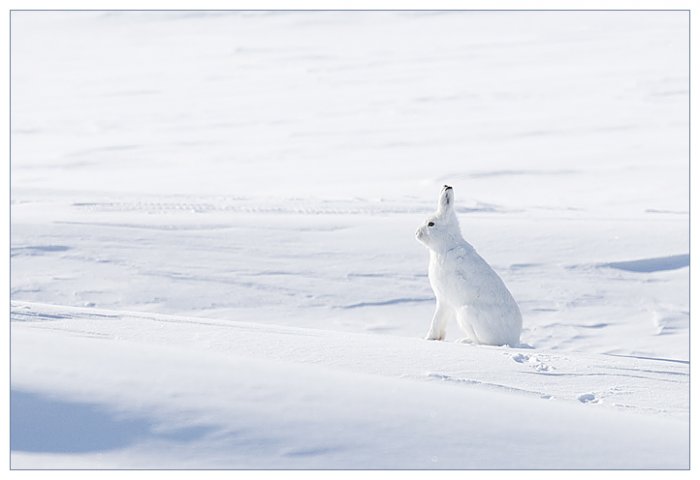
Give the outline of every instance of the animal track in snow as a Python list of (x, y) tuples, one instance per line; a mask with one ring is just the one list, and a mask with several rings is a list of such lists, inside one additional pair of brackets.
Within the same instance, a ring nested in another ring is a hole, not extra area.
[(511, 359), (516, 362), (522, 364), (526, 364), (538, 372), (548, 372), (555, 369), (553, 366), (545, 362), (541, 356), (537, 355), (531, 355), (520, 353), (511, 355)]
[(529, 356), (524, 354), (516, 354), (511, 357), (515, 362), (520, 363), (524, 363), (528, 361), (529, 360)]
[[(426, 213), (427, 204), (414, 202), (407, 204), (406, 199), (377, 199), (355, 198), (332, 200), (320, 200), (313, 198), (285, 198), (267, 199), (262, 206), (258, 198), (231, 196), (181, 196), (175, 197), (167, 196), (156, 198), (137, 198), (125, 201), (86, 201), (74, 202), (70, 205), (77, 209), (96, 212), (140, 212), (154, 214), (193, 213), (197, 214), (217, 212), (270, 214), (323, 215), (329, 214), (338, 215), (373, 215)], [(478, 202), (472, 207), (456, 207), (457, 213), (500, 213), (509, 211), (501, 207)]]
[(583, 394), (582, 394), (577, 397), (579, 401), (580, 402), (586, 404), (590, 403), (592, 404), (596, 404), (601, 402), (602, 401), (596, 394), (592, 393), (585, 393)]

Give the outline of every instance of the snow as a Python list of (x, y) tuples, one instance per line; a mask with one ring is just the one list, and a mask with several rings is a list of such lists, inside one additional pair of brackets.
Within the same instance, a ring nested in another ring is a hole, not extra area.
[[(173, 13), (12, 12), (11, 327), (11, 462), (13, 468), (689, 468), (688, 16), (686, 12), (477, 12)], [(452, 184), (462, 233), (505, 282), (523, 313), (522, 349), (458, 344), (462, 334), (452, 321), (445, 342), (424, 341), (435, 303), (427, 276), (428, 254), (414, 237), (444, 183)]]
[[(13, 415), (13, 426), (33, 435), (13, 437), (15, 468), (44, 464), (69, 468), (110, 465), (132, 468), (154, 467), (289, 468), (584, 468), (596, 465), (611, 468), (676, 468), (687, 465), (687, 363), (633, 358), (554, 354), (493, 347), (468, 348), (460, 344), (429, 342), (418, 339), (171, 316), (17, 303), (13, 309), (13, 386), (20, 412)], [(55, 409), (61, 418), (42, 422), (22, 411), (28, 402), (40, 411)], [(83, 444), (83, 423), (95, 430), (96, 443)], [(664, 438), (666, 455), (658, 455), (658, 438)], [(601, 403), (597, 411), (581, 407), (578, 403)], [(100, 436), (102, 430), (116, 430), (116, 435)]]

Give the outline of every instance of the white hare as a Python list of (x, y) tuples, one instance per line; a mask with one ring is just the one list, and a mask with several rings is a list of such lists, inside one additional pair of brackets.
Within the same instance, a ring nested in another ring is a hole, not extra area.
[(426, 340), (444, 340), (448, 320), (455, 317), (470, 342), (481, 344), (518, 346), (522, 325), (522, 318), (518, 305), (500, 277), (462, 236), (454, 207), (454, 195), (452, 187), (445, 185), (440, 193), (437, 212), (426, 219), (424, 224), (416, 231), (416, 239), (430, 250), (429, 279), (437, 300), (435, 313)]

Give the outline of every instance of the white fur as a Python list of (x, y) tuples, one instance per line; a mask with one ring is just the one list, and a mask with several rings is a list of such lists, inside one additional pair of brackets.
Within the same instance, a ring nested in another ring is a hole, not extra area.
[[(437, 212), (426, 219), (424, 224), (416, 231), (416, 239), (430, 250), (429, 279), (437, 301), (435, 313), (426, 340), (444, 340), (448, 318), (455, 318), (471, 342), (481, 344), (518, 346), (523, 320), (518, 305), (500, 277), (462, 236), (454, 207), (454, 190), (446, 185), (440, 193)], [(429, 226), (430, 221), (435, 225)]]

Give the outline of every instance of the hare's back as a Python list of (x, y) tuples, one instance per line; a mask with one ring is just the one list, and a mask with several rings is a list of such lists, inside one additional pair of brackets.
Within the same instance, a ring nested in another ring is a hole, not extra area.
[(495, 271), (477, 252), (473, 250), (461, 256), (459, 260), (455, 264), (458, 271), (458, 276), (465, 279), (469, 289), (475, 291), (477, 298), (474, 300), (480, 300), (485, 303), (503, 306), (515, 306), (515, 301), (501, 278)]

